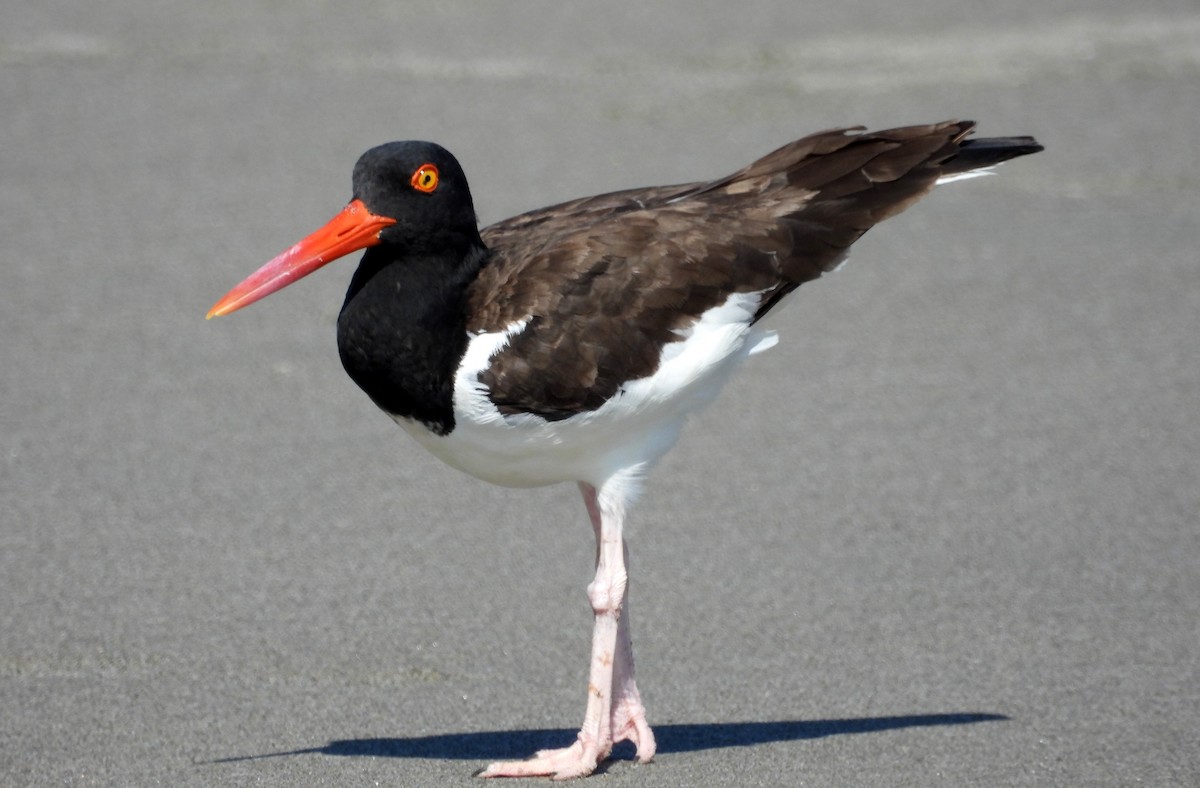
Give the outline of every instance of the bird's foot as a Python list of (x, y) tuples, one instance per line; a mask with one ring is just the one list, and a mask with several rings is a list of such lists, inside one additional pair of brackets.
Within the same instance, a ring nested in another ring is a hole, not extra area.
[(599, 731), (589, 731), (587, 724), (572, 745), (561, 749), (541, 750), (527, 760), (494, 762), (478, 774), (481, 778), (546, 776), (559, 781), (587, 776), (594, 772), (598, 764), (610, 755), (614, 743), (627, 740), (632, 741), (636, 748), (636, 760), (640, 763), (649, 763), (657, 750), (654, 736), (646, 720), (645, 711), (638, 700), (628, 700), (614, 704), (609, 725)]
[(493, 763), (477, 775), (484, 778), (501, 777), (524, 777), (547, 776), (557, 780), (563, 780), (586, 776), (593, 772), (603, 756), (597, 742), (585, 742), (582, 736), (573, 744), (566, 748), (543, 750), (538, 752), (530, 758), (522, 761), (502, 761)]

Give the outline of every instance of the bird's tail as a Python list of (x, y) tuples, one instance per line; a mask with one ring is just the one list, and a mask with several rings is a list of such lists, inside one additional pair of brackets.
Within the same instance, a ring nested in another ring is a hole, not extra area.
[(937, 183), (941, 184), (987, 174), (997, 165), (1013, 158), (1039, 152), (1045, 149), (1031, 136), (1019, 136), (1017, 137), (1006, 137), (966, 139), (958, 143), (958, 150), (954, 156), (942, 162)]

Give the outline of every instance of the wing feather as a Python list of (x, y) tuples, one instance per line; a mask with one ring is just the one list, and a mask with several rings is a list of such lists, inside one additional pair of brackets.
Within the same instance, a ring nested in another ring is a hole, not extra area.
[(834, 269), (843, 261), (850, 245), (876, 223), (899, 212), (929, 191), (974, 124), (965, 120), (865, 134), (855, 127), (821, 132), (785, 145), (730, 176), (711, 182), (626, 190), (564, 203), (505, 220), (481, 231), (492, 254), (471, 292), (469, 331), (500, 331), (523, 319), (527, 324), (479, 375), (503, 413), (534, 413), (553, 420), (600, 407), (627, 382), (654, 373), (665, 345), (674, 341), (707, 310), (724, 303), (733, 293), (760, 293), (758, 318), (796, 287)]

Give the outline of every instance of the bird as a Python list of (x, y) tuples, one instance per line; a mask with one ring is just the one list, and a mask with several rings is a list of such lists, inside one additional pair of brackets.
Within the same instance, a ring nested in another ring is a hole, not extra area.
[(548, 776), (559, 780), (587, 776), (609, 757), (615, 742), (632, 741), (638, 763), (651, 762), (657, 747), (636, 682), (629, 619), (625, 521), (650, 469), (675, 443), (688, 416), (711, 402), (737, 366), (778, 343), (778, 330), (763, 320), (794, 289), (842, 266), (851, 244), (877, 223), (901, 212), (941, 184), (988, 173), (1001, 162), (1044, 150), (1032, 136), (970, 138), (976, 123), (958, 120), (868, 132), (864, 126), (836, 128), (804, 136), (717, 180), (621, 190), (538, 209), (480, 229), (465, 174), (452, 153), (430, 141), (384, 143), (363, 153), (352, 170), (352, 199), (330, 221), (244, 279), (211, 308), (208, 318), (230, 314), (353, 252), (364, 249), (336, 323), (337, 348), (347, 375), (420, 445), (452, 467), (494, 484), (516, 487), (577, 483), (596, 538), (595, 573), (586, 590), (594, 621), (584, 720), (574, 743), (522, 759), (492, 763), (477, 774), (484, 777)]

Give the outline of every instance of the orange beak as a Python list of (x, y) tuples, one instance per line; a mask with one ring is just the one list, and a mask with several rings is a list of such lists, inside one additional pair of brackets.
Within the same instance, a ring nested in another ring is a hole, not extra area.
[(326, 264), (357, 250), (378, 244), (380, 232), (385, 228), (396, 223), (396, 219), (372, 214), (360, 200), (354, 199), (324, 226), (273, 259), (232, 289), (211, 308), (205, 319), (225, 315), (244, 307), (308, 275)]

